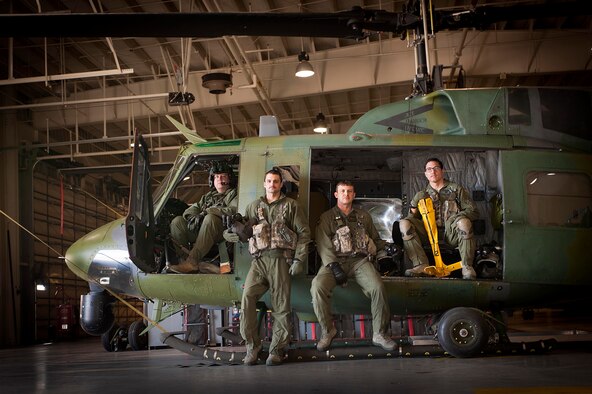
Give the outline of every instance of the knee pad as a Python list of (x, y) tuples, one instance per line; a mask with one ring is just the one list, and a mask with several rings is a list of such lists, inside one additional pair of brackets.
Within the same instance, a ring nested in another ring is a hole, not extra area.
[(402, 235), (403, 240), (409, 240), (414, 238), (416, 234), (415, 229), (413, 225), (410, 221), (406, 219), (402, 219), (399, 223), (399, 228)]
[(456, 222), (456, 227), (462, 239), (469, 239), (473, 238), (473, 229), (471, 220), (468, 219), (463, 217)]

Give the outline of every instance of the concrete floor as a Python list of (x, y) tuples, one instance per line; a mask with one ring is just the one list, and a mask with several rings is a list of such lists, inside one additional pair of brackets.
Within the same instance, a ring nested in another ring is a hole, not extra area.
[[(582, 328), (588, 329), (590, 325), (554, 323), (542, 329), (539, 321), (535, 329), (549, 337), (547, 329), (571, 334), (557, 338), (561, 341), (553, 351), (544, 354), (495, 356), (467, 359), (458, 359), (450, 357), (425, 357), (343, 361), (329, 361), (289, 363), (276, 367), (268, 367), (263, 364), (250, 367), (239, 365), (210, 365), (173, 349), (157, 349), (135, 352), (130, 350), (111, 353), (105, 352), (98, 338), (13, 349), (0, 350), (0, 393), (98, 393), (105, 394), (202, 392), (207, 393), (299, 393), (455, 393), (495, 394), (504, 393), (533, 394), (571, 394), (592, 393), (592, 336), (585, 332), (581, 335), (572, 335)], [(537, 338), (532, 323), (513, 329), (512, 339), (529, 341)]]

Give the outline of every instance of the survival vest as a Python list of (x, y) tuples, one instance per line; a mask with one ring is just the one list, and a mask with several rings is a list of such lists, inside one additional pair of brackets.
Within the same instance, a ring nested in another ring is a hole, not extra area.
[(358, 219), (355, 211), (348, 216), (347, 221), (340, 215), (336, 215), (334, 218), (337, 224), (337, 229), (332, 240), (337, 257), (364, 256), (368, 256), (369, 237), (363, 224)]
[(258, 223), (253, 226), (253, 235), (249, 240), (249, 253), (253, 256), (260, 256), (264, 250), (282, 249), (291, 251), (295, 251), (297, 243), (297, 234), (288, 227), (285, 223), (288, 205), (286, 202), (281, 202), (277, 208), (278, 212), (272, 220), (271, 225), (264, 216), (264, 202), (260, 201), (257, 211), (257, 215)]

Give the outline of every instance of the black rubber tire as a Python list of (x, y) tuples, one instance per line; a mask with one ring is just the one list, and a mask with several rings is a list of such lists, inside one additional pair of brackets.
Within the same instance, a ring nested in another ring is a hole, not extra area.
[(458, 307), (448, 310), (441, 318), (438, 326), (437, 337), (441, 347), (452, 356), (459, 358), (464, 358), (473, 357), (481, 353), (487, 344), (490, 333), (490, 329), (488, 324), (481, 311), (475, 309), (463, 307)]
[(143, 320), (136, 320), (129, 326), (128, 331), (128, 342), (132, 350), (137, 351), (144, 350), (148, 349), (148, 334), (140, 335), (146, 327)]
[(124, 351), (127, 345), (127, 344), (119, 331), (125, 330), (116, 323), (115, 322), (109, 331), (101, 335), (101, 342), (104, 349), (109, 352)]

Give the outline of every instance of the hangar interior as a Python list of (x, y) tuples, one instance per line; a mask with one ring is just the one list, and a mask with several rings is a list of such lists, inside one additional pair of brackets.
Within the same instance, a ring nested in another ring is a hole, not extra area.
[[(5, 304), (0, 321), (0, 347), (57, 340), (61, 336), (83, 336), (78, 328), (61, 329), (61, 313), (74, 320), (80, 295), (88, 292), (88, 285), (67, 269), (59, 256), (80, 236), (127, 213), (133, 137), (140, 132), (149, 141), (153, 176), (160, 182), (186, 139), (164, 116), (171, 115), (208, 141), (258, 136), (260, 115), (276, 115), (281, 135), (313, 134), (313, 126), (321, 113), (333, 134), (345, 133), (363, 113), (385, 103), (406, 99), (411, 94), (416, 67), (412, 36), (403, 39), (391, 33), (377, 33), (358, 40), (341, 38), (262, 36), (178, 37), (149, 36), (158, 26), (134, 25), (139, 37), (111, 37), (107, 26), (105, 37), (31, 37), (3, 32), (0, 42), (0, 182), (0, 207), (4, 214), (0, 220), (1, 269), (0, 297)], [(429, 40), (430, 64), (442, 64), (445, 87), (552, 86), (590, 87), (592, 83), (591, 20), (589, 12), (567, 13), (563, 16), (533, 15), (527, 18), (492, 23), (480, 29), (441, 30)], [(51, 1), (0, 1), (0, 14), (34, 14), (40, 16), (85, 13), (156, 13), (164, 15), (178, 13), (257, 12), (272, 13), (345, 12), (355, 6), (399, 13), (408, 1), (308, 1), (272, 0), (260, 3), (241, 0), (150, 1), (128, 0)], [(371, 167), (373, 180), (385, 182), (384, 165), (399, 166), (410, 157), (391, 157), (359, 152), (357, 162)], [(315, 152), (315, 179), (322, 183), (327, 172), (348, 164), (329, 149)], [(192, 202), (208, 188), (206, 173), (194, 176), (177, 191), (177, 198)], [(469, 10), (476, 2), (464, 0), (434, 0), (435, 9)], [(296, 78), (294, 72), (304, 51), (316, 73), (310, 78)], [(541, 2), (516, 0), (485, 0), (477, 4), (509, 7)], [(126, 306), (117, 305), (117, 319), (128, 323), (137, 317)], [(196, 100), (185, 105), (174, 98), (190, 92)], [(388, 189), (397, 192), (401, 186), (396, 179)], [(569, 8), (571, 1), (555, 1)]]

